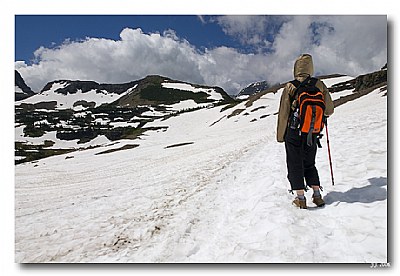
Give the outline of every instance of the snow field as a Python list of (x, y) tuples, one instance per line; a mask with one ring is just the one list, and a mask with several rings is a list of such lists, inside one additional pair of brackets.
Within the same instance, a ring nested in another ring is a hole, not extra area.
[[(198, 262), (291, 263), (295, 262), (348, 263), (387, 263), (387, 102), (378, 91), (338, 107), (329, 121), (329, 132), (336, 185), (331, 187), (325, 136), (322, 141), (323, 147), (317, 154), (317, 164), (327, 204), (325, 208), (314, 208), (311, 199), (311, 192), (307, 193), (309, 210), (299, 210), (290, 205), (293, 197), (288, 191), (284, 145), (275, 142), (276, 116), (260, 117), (277, 112), (281, 90), (277, 94), (266, 94), (239, 115), (227, 118), (234, 109), (245, 108), (244, 103), (220, 113), (221, 108), (205, 109), (183, 114), (165, 121), (154, 121), (152, 126), (168, 126), (167, 131), (146, 132), (139, 140), (114, 143), (106, 147), (72, 153), (73, 159), (57, 156), (16, 166), (16, 262)], [(139, 144), (138, 148), (100, 155), (93, 154), (112, 148), (119, 148), (126, 144)], [(182, 143), (193, 143), (171, 148), (164, 147)]]

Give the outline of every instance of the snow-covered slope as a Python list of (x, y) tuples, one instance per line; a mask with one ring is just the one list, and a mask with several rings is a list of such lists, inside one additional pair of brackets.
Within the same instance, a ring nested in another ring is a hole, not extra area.
[(81, 102), (93, 103), (93, 107), (97, 107), (105, 103), (110, 103), (116, 100), (123, 95), (135, 88), (133, 87), (126, 90), (122, 95), (104, 90), (92, 89), (88, 91), (83, 92), (82, 89), (78, 89), (72, 93), (62, 93), (58, 92), (58, 90), (66, 88), (74, 82), (68, 81), (56, 81), (51, 84), (48, 88), (33, 96), (23, 100), (16, 103), (19, 104), (34, 104), (42, 102), (49, 102), (53, 101), (56, 102), (56, 109), (72, 109), (79, 110), (83, 108)]
[[(78, 81), (62, 80), (50, 82), (43, 88), (41, 92), (26, 99), (16, 101), (17, 106), (21, 104), (36, 104), (44, 102), (56, 102), (55, 109), (67, 109), (82, 110), (87, 106), (94, 107), (98, 107), (103, 104), (115, 102), (115, 105), (126, 106), (141, 105), (147, 104), (160, 105), (164, 104), (167, 110), (172, 111), (179, 111), (180, 106), (175, 105), (185, 100), (184, 108), (197, 108), (221, 101), (229, 97), (222, 89), (213, 87), (199, 86), (172, 80), (168, 78), (160, 76), (147, 76), (146, 78), (128, 83), (120, 84), (99, 84), (93, 81)], [(190, 95), (203, 95), (192, 98)], [(148, 89), (155, 86), (154, 90)], [(16, 91), (22, 90), (16, 87)]]
[(165, 83), (162, 83), (162, 87), (166, 88), (195, 92), (193, 93), (198, 93), (202, 92), (208, 94), (209, 94), (208, 99), (217, 100), (215, 101), (223, 100), (223, 99), (222, 95), (215, 91), (215, 89), (200, 88), (197, 88), (189, 84), (185, 83), (163, 82)]
[[(311, 201), (309, 210), (298, 210), (291, 205), (292, 196), (288, 191), (284, 144), (276, 143), (276, 115), (282, 90), (264, 95), (250, 105), (246, 101), (230, 109), (219, 107), (203, 109), (162, 120), (155, 120), (150, 125), (154, 127), (169, 126), (166, 131), (161, 129), (149, 131), (138, 140), (123, 140), (106, 144), (102, 147), (52, 157), (16, 166), (15, 187), (15, 258), (17, 262), (243, 262), (283, 263), (290, 262), (353, 263), (387, 263), (387, 99), (378, 89), (367, 95), (338, 107), (329, 121), (329, 134), (336, 186), (331, 186), (326, 140), (322, 140), (323, 148), (318, 151), (317, 163), (327, 205), (321, 209), (313, 208)], [(131, 149), (119, 150), (129, 145), (137, 147)], [(344, 80), (330, 80), (333, 84)]]

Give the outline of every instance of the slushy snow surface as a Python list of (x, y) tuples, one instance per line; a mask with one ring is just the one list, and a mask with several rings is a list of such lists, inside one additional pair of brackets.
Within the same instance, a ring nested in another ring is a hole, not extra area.
[[(276, 114), (282, 89), (275, 94), (266, 94), (246, 109), (243, 102), (234, 108), (246, 110), (236, 116), (229, 117), (233, 110), (221, 111), (221, 107), (199, 110), (161, 121), (152, 122), (153, 126), (169, 126), (166, 131), (147, 132), (138, 140), (116, 142), (100, 148), (70, 153), (68, 158), (64, 155), (43, 159), (37, 162), (17, 165), (15, 172), (15, 262), (124, 262), (291, 263), (387, 263), (387, 98), (378, 90), (336, 108), (329, 121), (329, 134), (335, 183), (332, 187), (325, 135), (321, 142), (324, 147), (317, 152), (317, 164), (326, 203), (325, 208), (316, 208), (311, 201), (311, 190), (306, 193), (309, 210), (299, 210), (290, 203), (295, 196), (289, 193), (284, 144), (276, 142)], [(137, 148), (94, 155), (107, 149), (120, 148), (126, 144), (139, 144)]]

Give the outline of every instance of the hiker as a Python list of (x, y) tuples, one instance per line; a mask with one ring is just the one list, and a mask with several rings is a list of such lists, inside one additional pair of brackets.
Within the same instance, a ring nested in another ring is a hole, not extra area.
[[(303, 54), (295, 61), (294, 68), (294, 74), (295, 80), (287, 83), (281, 95), (277, 127), (277, 142), (285, 142), (286, 160), (288, 172), (287, 176), (291, 186), (291, 192), (296, 191), (296, 197), (292, 203), (301, 209), (307, 209), (305, 193), (310, 186), (313, 191), (313, 203), (320, 207), (325, 205), (320, 192), (320, 182), (317, 170), (315, 166), (315, 160), (317, 148), (319, 144), (319, 133), (322, 129), (323, 123), (319, 122), (320, 125), (314, 128), (309, 126), (317, 121), (324, 119), (333, 114), (334, 106), (329, 92), (324, 83), (320, 80), (312, 77), (314, 72), (312, 56), (308, 54)], [(304, 131), (302, 127), (302, 120), (307, 121), (301, 116), (299, 116), (299, 92), (308, 89), (319, 93), (323, 101), (322, 106), (317, 106), (318, 114), (314, 106), (311, 113), (314, 117), (311, 122), (303, 123), (304, 128), (307, 124), (309, 129)], [(315, 119), (315, 113), (323, 119)], [(305, 178), (306, 186), (303, 183)]]

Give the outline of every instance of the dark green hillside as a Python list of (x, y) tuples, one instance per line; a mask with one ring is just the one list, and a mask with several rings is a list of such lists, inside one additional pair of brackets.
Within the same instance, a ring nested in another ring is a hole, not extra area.
[[(133, 107), (143, 105), (158, 105), (163, 104), (168, 105), (178, 103), (185, 100), (193, 100), (197, 103), (209, 103), (222, 104), (212, 99), (208, 99), (209, 95), (205, 92), (201, 92), (195, 93), (190, 91), (168, 88), (163, 87), (162, 83), (168, 82), (179, 83), (184, 83), (184, 82), (173, 80), (165, 77), (154, 75), (152, 75), (138, 81), (138, 84), (132, 92), (124, 96), (112, 103), (112, 105)], [(212, 87), (190, 84), (192, 87), (207, 89), (210, 91), (214, 90), (221, 94), (223, 98), (222, 103), (231, 103), (233, 100), (224, 90), (218, 87)]]
[(206, 98), (210, 95), (204, 92), (200, 92), (196, 93), (190, 91), (178, 90), (174, 89), (166, 88), (156, 85), (150, 85), (140, 91), (140, 96), (142, 99), (150, 101), (155, 103), (172, 104), (178, 103), (185, 100), (192, 99), (197, 103), (203, 103), (212, 102), (214, 101)]

